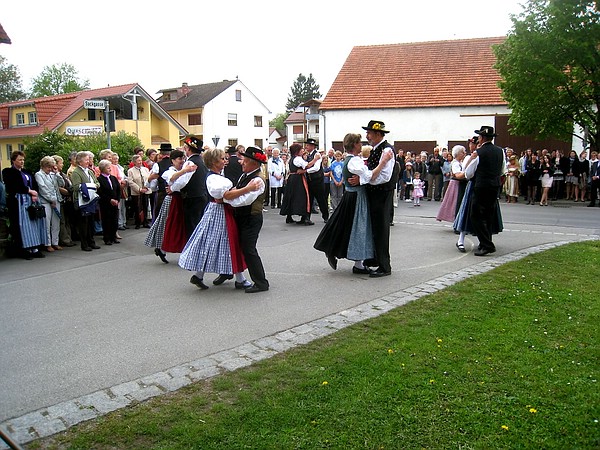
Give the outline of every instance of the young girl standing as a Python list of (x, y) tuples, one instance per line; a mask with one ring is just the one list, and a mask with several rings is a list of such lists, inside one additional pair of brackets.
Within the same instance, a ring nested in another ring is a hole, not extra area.
[(424, 181), (420, 179), (420, 172), (415, 172), (413, 180), (413, 190), (412, 194), (413, 198), (413, 206), (420, 206), (420, 200), (423, 196)]

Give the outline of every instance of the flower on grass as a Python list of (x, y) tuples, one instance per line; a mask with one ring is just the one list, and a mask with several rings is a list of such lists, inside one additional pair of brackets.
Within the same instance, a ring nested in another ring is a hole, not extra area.
[(441, 338), (437, 338), (437, 343), (439, 344), (443, 342)]
[(434, 379), (430, 379), (429, 382), (431, 384), (435, 384), (435, 380)]
[(506, 425), (502, 425), (501, 428), (503, 430), (508, 431), (509, 429), (510, 428)]
[(532, 407), (529, 409), (529, 412), (533, 414), (537, 413), (537, 409), (536, 409)]
[(388, 349), (388, 354), (393, 354), (394, 352), (394, 350), (392, 349)]
[(320, 384), (324, 386), (327, 385), (328, 385), (328, 381), (324, 381)]

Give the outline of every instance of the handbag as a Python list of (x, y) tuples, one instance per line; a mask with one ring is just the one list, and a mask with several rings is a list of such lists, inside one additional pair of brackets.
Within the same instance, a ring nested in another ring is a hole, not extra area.
[(30, 220), (37, 220), (46, 217), (46, 213), (44, 205), (43, 207), (39, 202), (35, 202), (33, 203), (27, 207), (27, 210)]

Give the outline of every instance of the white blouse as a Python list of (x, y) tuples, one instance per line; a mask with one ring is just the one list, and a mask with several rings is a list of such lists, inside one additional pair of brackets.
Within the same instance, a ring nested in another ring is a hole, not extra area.
[(368, 168), (361, 156), (353, 156), (349, 161), (347, 167), (349, 171), (353, 174), (358, 175), (360, 180), (360, 185), (368, 184), (370, 182), (372, 175), (372, 171), (368, 169)]
[(223, 176), (213, 173), (208, 176), (206, 180), (207, 189), (210, 196), (216, 199), (222, 199), (225, 193), (233, 187), (233, 183), (227, 178)]

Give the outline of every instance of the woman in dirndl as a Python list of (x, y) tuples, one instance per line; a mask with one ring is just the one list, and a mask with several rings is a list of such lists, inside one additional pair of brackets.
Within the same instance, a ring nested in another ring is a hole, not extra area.
[(229, 179), (222, 175), (226, 156), (225, 152), (220, 149), (208, 149), (203, 154), (203, 160), (209, 171), (206, 181), (207, 189), (211, 199), (206, 208), (202, 217), (180, 255), (179, 264), (181, 268), (195, 272), (189, 282), (204, 290), (209, 288), (203, 281), (205, 272), (220, 274), (212, 283), (218, 285), (227, 279), (236, 278), (235, 289), (244, 289), (252, 285), (244, 276), (243, 272), (247, 267), (240, 247), (237, 227), (233, 214), (233, 209), (230, 205), (223, 202), (223, 195), (233, 187), (233, 183)]
[(458, 208), (457, 207), (457, 203), (462, 200), (462, 196), (464, 193), (464, 189), (463, 189), (460, 200), (458, 200), (459, 196), (460, 187), (463, 182), (466, 186), (466, 181), (463, 168), (465, 164), (466, 148), (461, 145), (457, 145), (452, 148), (452, 155), (453, 159), (451, 165), (451, 177), (435, 220), (441, 221), (454, 222)]
[[(344, 148), (349, 155), (344, 161), (342, 172), (344, 183), (344, 193), (340, 203), (317, 237), (314, 248), (320, 251), (324, 252), (332, 269), (337, 270), (337, 258), (345, 258), (355, 262), (351, 272), (358, 274), (370, 274), (369, 270), (363, 265), (363, 261), (374, 257), (375, 253), (368, 201), (365, 186), (373, 178), (377, 177), (387, 162), (395, 156), (390, 152), (384, 152), (377, 167), (372, 171), (367, 168), (361, 155), (362, 147), (361, 135), (350, 133), (345, 136), (343, 143)], [(356, 174), (360, 180), (360, 184), (356, 186), (350, 185), (348, 179)]]
[(25, 153), (21, 151), (14, 151), (11, 155), (11, 166), (3, 169), (2, 174), (6, 190), (6, 199), (9, 221), (9, 231), (12, 242), (9, 255), (29, 260), (33, 258), (41, 258), (45, 256), (39, 251), (38, 246), (48, 246), (45, 217), (32, 220), (28, 213), (27, 208), (35, 202), (39, 201), (36, 181), (32, 174), (23, 169), (25, 161)]
[(161, 175), (167, 184), (167, 194), (162, 204), (159, 212), (155, 220), (150, 229), (145, 241), (145, 246), (154, 247), (154, 252), (164, 263), (168, 263), (165, 252), (173, 252), (178, 253), (182, 251), (186, 243), (185, 234), (181, 231), (184, 224), (182, 201), (180, 190), (185, 186), (198, 166), (190, 162), (184, 163), (184, 153), (180, 150), (173, 150), (170, 155), (172, 166)]
[[(290, 146), (289, 175), (285, 190), (285, 194), (282, 203), (280, 214), (286, 216), (286, 223), (297, 223), (301, 225), (315, 225), (309, 218), (311, 209), (307, 179), (305, 174), (307, 169), (311, 167), (316, 163), (320, 156), (316, 156), (310, 163), (303, 159), (305, 151), (302, 145), (295, 143)], [(294, 214), (300, 216), (301, 220), (297, 222), (293, 219)]]

